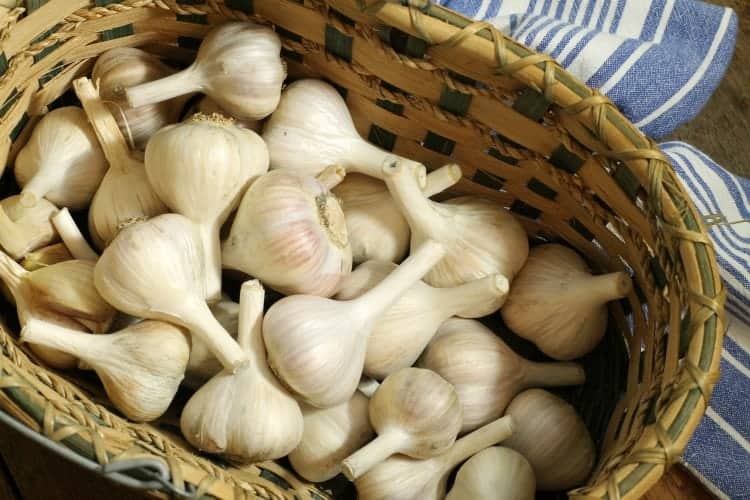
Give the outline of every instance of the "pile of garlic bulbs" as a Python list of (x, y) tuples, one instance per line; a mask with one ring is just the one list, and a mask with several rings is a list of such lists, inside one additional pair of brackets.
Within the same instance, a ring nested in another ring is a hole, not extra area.
[[(530, 247), (525, 229), (503, 206), (475, 197), (430, 199), (460, 181), (461, 169), (452, 163), (428, 173), (423, 164), (374, 147), (359, 136), (344, 100), (330, 84), (308, 78), (287, 84), (279, 37), (269, 27), (234, 21), (211, 30), (190, 67), (177, 71), (138, 49), (114, 49), (99, 56), (93, 82), (84, 76), (73, 84), (81, 105), (58, 108), (42, 118), (17, 156), (14, 173), (22, 192), (0, 202), (0, 281), (18, 313), (22, 340), (42, 362), (59, 369), (91, 369), (97, 373), (113, 405), (126, 417), (139, 423), (158, 419), (183, 385), (195, 390), (180, 414), (183, 436), (198, 449), (244, 464), (289, 456), (293, 468), (308, 481), (326, 481), (341, 473), (353, 481), (362, 499), (498, 498), (531, 499), (535, 490), (558, 490), (582, 485), (592, 470), (596, 450), (583, 422), (570, 405), (540, 388), (584, 383), (583, 367), (570, 361), (591, 352), (606, 332), (607, 302), (627, 295), (631, 281), (623, 272), (593, 276), (578, 253), (558, 244)], [(534, 363), (519, 356), (477, 319), (499, 314), (515, 333), (531, 341), (556, 362)], [(243, 278), (238, 303), (223, 294), (227, 279)], [(265, 286), (285, 296), (265, 308)], [(447, 493), (447, 477), (463, 461), (452, 491)], [(71, 212), (87, 224), (81, 231)]]

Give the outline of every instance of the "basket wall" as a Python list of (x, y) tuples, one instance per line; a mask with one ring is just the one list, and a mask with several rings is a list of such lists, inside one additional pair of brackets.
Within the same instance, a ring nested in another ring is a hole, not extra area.
[[(700, 218), (663, 155), (607, 99), (562, 70), (550, 57), (530, 51), (491, 28), (420, 0), (407, 5), (369, 0), (183, 0), (128, 0), (120, 4), (104, 0), (28, 0), (28, 13), (16, 8), (3, 20), (0, 70), (0, 158), (10, 162), (47, 106), (68, 90), (73, 79), (89, 72), (96, 55), (118, 46), (138, 46), (176, 62), (189, 63), (202, 36), (214, 25), (228, 19), (250, 19), (275, 26), (282, 39), (290, 76), (322, 76), (342, 90), (360, 133), (375, 144), (435, 168), (452, 161), (462, 166), (464, 176), (453, 193), (482, 195), (507, 207), (519, 217), (532, 238), (542, 241), (565, 241), (580, 250), (599, 271), (627, 270), (636, 282), (635, 292), (610, 308), (613, 322), (604, 355), (617, 356), (618, 345), (629, 353), (622, 368), (604, 358), (594, 380), (587, 364), (588, 376), (612, 401), (588, 401), (587, 420), (600, 419), (600, 460), (588, 486), (570, 493), (573, 498), (636, 498), (645, 492), (681, 454), (703, 413), (717, 377), (723, 329), (723, 290), (711, 245)], [(217, 497), (314, 498), (326, 493), (299, 480), (278, 465), (269, 463), (236, 469), (200, 457), (169, 431), (169, 420), (160, 427), (131, 424), (110, 411), (79, 379), (72, 381), (46, 370), (18, 348), (13, 326), (0, 330), (0, 407), (40, 433), (104, 464), (147, 454), (165, 460), (177, 489), (194, 488)]]

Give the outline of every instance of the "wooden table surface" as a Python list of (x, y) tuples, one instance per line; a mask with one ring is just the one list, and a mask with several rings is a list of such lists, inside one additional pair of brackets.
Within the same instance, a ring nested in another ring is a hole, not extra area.
[[(667, 139), (688, 141), (705, 152), (728, 170), (750, 177), (750, 141), (747, 136), (750, 129), (750, 97), (747, 84), (750, 80), (750, 4), (745, 0), (711, 0), (716, 3), (733, 7), (740, 17), (740, 32), (734, 59), (725, 79), (706, 107), (696, 119), (680, 128)], [(22, 439), (13, 431), (0, 423), (0, 500), (98, 500), (104, 498), (111, 500), (130, 500), (141, 498), (138, 494), (110, 482), (56, 456), (32, 442)], [(675, 466), (644, 498), (648, 500), (707, 499), (712, 498), (695, 479), (679, 466)]]

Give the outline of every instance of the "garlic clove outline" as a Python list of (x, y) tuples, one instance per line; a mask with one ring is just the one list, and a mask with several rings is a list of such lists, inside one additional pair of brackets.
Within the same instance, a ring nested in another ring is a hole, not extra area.
[(445, 500), (535, 500), (535, 478), (531, 465), (521, 454), (509, 448), (497, 446), (485, 449), (474, 456), (461, 466), (456, 476), (453, 486)]
[(51, 222), (51, 218), (58, 212), (57, 207), (45, 199), (40, 199), (38, 203), (32, 207), (26, 207), (21, 202), (20, 195), (14, 195), (0, 201), (0, 245), (5, 252), (16, 260), (23, 258), (29, 253), (54, 243), (59, 240), (58, 234)]

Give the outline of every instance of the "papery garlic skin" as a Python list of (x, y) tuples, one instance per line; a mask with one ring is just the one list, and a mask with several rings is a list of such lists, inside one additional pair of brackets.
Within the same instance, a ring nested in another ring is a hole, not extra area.
[(352, 263), (344, 216), (337, 200), (320, 181), (313, 177), (289, 171), (272, 171), (256, 180), (246, 192), (240, 204), (229, 235), (223, 245), (222, 262), (225, 268), (239, 270), (259, 279), (269, 286), (287, 295), (306, 294), (328, 297), (335, 293), (342, 278), (351, 272)]
[(41, 199), (32, 207), (23, 206), (20, 195), (14, 195), (0, 201), (0, 245), (6, 253), (16, 260), (23, 258), (26, 254), (53, 243), (60, 239), (51, 221), (52, 216), (58, 212), (57, 207), (45, 199)]
[(503, 445), (522, 454), (530, 463), (534, 471), (538, 489), (542, 491), (553, 491), (566, 490), (582, 485), (587, 480), (594, 466), (596, 455), (596, 448), (585, 424), (572, 406), (553, 394), (540, 389), (531, 389), (518, 394), (507, 408), (506, 415), (511, 415), (516, 424), (514, 434)]
[(201, 113), (207, 115), (217, 113), (234, 119), (235, 126), (251, 130), (257, 133), (260, 133), (262, 129), (262, 120), (243, 120), (232, 115), (232, 113), (226, 110), (217, 104), (215, 100), (208, 96), (203, 96), (187, 111), (186, 115), (189, 117), (196, 113)]
[[(478, 317), (489, 315), (497, 311), (503, 303), (509, 287), (507, 280), (503, 276), (494, 275), (456, 287), (448, 288), (433, 288), (421, 281), (416, 282), (406, 293), (379, 318), (368, 340), (364, 371), (366, 375), (381, 380), (396, 371), (413, 365), (443, 323), (453, 316)], [(373, 287), (395, 269), (397, 265), (387, 262), (369, 261), (362, 264), (344, 281), (336, 298), (340, 300), (354, 299)]]
[(165, 65), (154, 55), (134, 47), (118, 47), (104, 52), (97, 59), (92, 71), (91, 79), (97, 83), (99, 93), (116, 120), (118, 126), (133, 148), (143, 150), (149, 138), (161, 128), (178, 120), (182, 105), (181, 99), (170, 100), (134, 108), (129, 106), (125, 97), (125, 88), (159, 79), (174, 73), (175, 70)]
[(528, 361), (519, 356), (492, 331), (477, 321), (453, 318), (442, 323), (435, 337), (422, 355), (419, 366), (435, 371), (454, 386), (462, 405), (463, 413), (462, 432), (470, 431), (501, 416), (514, 396), (523, 390), (532, 387), (547, 387), (584, 384), (585, 378), (583, 368), (575, 363), (536, 363)]
[(369, 399), (358, 390), (347, 403), (327, 409), (320, 409), (303, 405), (304, 425), (303, 435), (299, 445), (289, 455), (289, 459), (295, 471), (301, 476), (311, 482), (322, 482), (333, 478), (341, 472), (341, 463), (345, 458), (364, 445), (374, 437), (374, 432), (370, 424), (368, 412)]
[[(295, 82), (286, 87), (276, 110), (264, 126), (263, 137), (268, 146), (271, 158), (271, 169), (291, 169), (314, 176), (330, 165), (341, 165), (348, 172), (362, 173), (377, 178), (382, 178), (382, 164), (387, 160), (392, 161), (399, 157), (367, 142), (358, 134), (346, 104), (334, 87), (320, 80), (304, 79)], [(414, 168), (424, 168), (421, 164), (405, 159), (400, 159)]]
[(632, 288), (631, 278), (623, 272), (592, 276), (586, 263), (575, 251), (558, 244), (549, 244), (536, 247), (530, 252), (529, 259), (514, 283), (505, 306), (501, 312), (505, 324), (518, 335), (533, 342), (548, 356), (561, 360), (570, 360), (578, 358), (592, 351), (602, 339), (606, 331), (608, 312), (606, 302), (624, 297)]
[(411, 172), (397, 163), (385, 167), (386, 183), (397, 204), (410, 225), (412, 248), (428, 238), (439, 242), (446, 247), (446, 257), (425, 276), (424, 281), (435, 287), (455, 286), (493, 274), (501, 274), (511, 282), (522, 266), (528, 255), (528, 238), (521, 224), (504, 208), (490, 201), (474, 197), (460, 197), (441, 203), (431, 201), (424, 196)]
[(452, 488), (444, 500), (535, 500), (535, 478), (531, 465), (521, 454), (509, 448), (503, 447), (492, 447), (484, 450), (475, 455), (464, 464), (459, 470)]
[(239, 118), (253, 120), (261, 119), (273, 112), (279, 103), (282, 84), (286, 76), (286, 68), (280, 56), (281, 46), (280, 38), (269, 28), (245, 21), (225, 23), (211, 30), (203, 39), (193, 64), (180, 72), (162, 79), (128, 88), (125, 92), (129, 103), (135, 107), (161, 101), (189, 93), (199, 91), (208, 95), (223, 108), (229, 110)]
[(145, 166), (148, 179), (160, 199), (172, 210), (185, 216), (197, 224), (203, 242), (207, 280), (206, 289), (207, 299), (212, 302), (218, 300), (221, 290), (221, 269), (220, 228), (230, 213), (237, 205), (250, 182), (267, 171), (269, 162), (267, 149), (261, 138), (252, 131), (235, 127), (231, 120), (216, 114), (207, 116), (199, 114), (182, 123), (163, 128), (152, 137), (146, 149)]
[(15, 177), (22, 189), (21, 194), (21, 203), (26, 206), (34, 206), (41, 198), (45, 198), (58, 206), (65, 206), (72, 210), (83, 209), (89, 204), (108, 166), (102, 151), (82, 109), (73, 106), (55, 109), (43, 117), (35, 127), (27, 144), (19, 151), (15, 163)]
[(189, 355), (189, 341), (185, 331), (167, 323), (155, 321), (141, 321), (121, 331), (105, 335), (88, 335), (41, 321), (32, 319), (24, 327), (21, 333), (21, 341), (38, 344), (72, 354), (96, 371), (110, 400), (129, 419), (136, 422), (148, 422), (160, 417), (167, 409), (179, 387)]
[(47, 246), (26, 254), (21, 263), (24, 269), (31, 271), (44, 267), (68, 260), (73, 258), (63, 243), (58, 243)]

